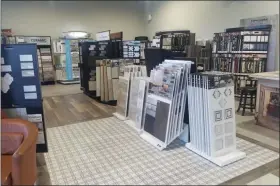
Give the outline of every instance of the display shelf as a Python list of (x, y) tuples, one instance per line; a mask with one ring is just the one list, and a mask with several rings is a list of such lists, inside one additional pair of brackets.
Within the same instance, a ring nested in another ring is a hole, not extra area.
[(212, 54), (213, 58), (212, 62), (214, 71), (229, 72), (233, 73), (235, 84), (235, 95), (238, 96), (240, 95), (240, 89), (245, 83), (248, 78), (248, 74), (258, 73), (262, 72), (266, 72), (268, 56), (269, 37), (270, 35), (271, 25), (263, 25), (261, 26), (232, 28), (226, 29), (226, 32), (220, 33), (216, 33), (213, 40), (213, 49)]
[(184, 51), (186, 46), (191, 44), (191, 40), (194, 40), (191, 38), (191, 34), (189, 30), (175, 30), (173, 31), (164, 31), (156, 32), (156, 34), (155, 35), (160, 37), (160, 46), (158, 46), (162, 49), (165, 49), (175, 51)]
[(65, 84), (76, 84), (80, 82), (80, 69), (79, 64), (80, 60), (79, 49), (79, 40), (77, 39), (61, 39), (53, 42), (55, 64), (56, 70), (56, 79), (58, 83)]
[(35, 43), (37, 46), (37, 53), (39, 68), (39, 78), (41, 82), (41, 85), (55, 84), (55, 72), (53, 62), (53, 57), (51, 43), (51, 37), (49, 36), (24, 36), (16, 35), (14, 36), (15, 40), (15, 43), (18, 44), (31, 43)]

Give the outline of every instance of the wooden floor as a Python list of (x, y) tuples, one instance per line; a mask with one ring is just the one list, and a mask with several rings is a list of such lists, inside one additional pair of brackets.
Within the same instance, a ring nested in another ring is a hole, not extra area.
[(98, 102), (81, 93), (78, 94), (66, 95), (61, 96), (45, 97), (43, 99), (45, 123), (46, 128), (56, 127), (75, 123), (112, 116), (115, 111), (115, 107), (113, 106), (103, 104)]

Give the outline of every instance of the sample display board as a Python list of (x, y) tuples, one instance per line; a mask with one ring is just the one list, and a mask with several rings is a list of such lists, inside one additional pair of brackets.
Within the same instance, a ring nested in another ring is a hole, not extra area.
[(133, 41), (123, 41), (123, 58), (128, 58), (139, 59), (140, 57), (140, 51), (141, 43), (140, 41), (136, 41), (132, 40)]
[(124, 121), (131, 122), (127, 124), (131, 124), (136, 130), (141, 131), (141, 130), (143, 126), (143, 120), (144, 106), (147, 89), (148, 82), (148, 78), (146, 77), (135, 77), (131, 79), (130, 88), (129, 102), (128, 109), (129, 107), (128, 114), (128, 120)]
[(15, 43), (18, 44), (31, 43), (35, 43), (37, 46), (37, 52), (39, 68), (39, 72), (41, 84), (45, 85), (46, 84), (54, 84), (55, 82), (55, 72), (53, 62), (52, 52), (51, 45), (51, 37), (49, 36), (15, 36)]
[(53, 47), (55, 59), (56, 73), (56, 79), (59, 83), (66, 84), (72, 84), (79, 83), (80, 81), (80, 69), (78, 65), (80, 60), (79, 51), (78, 39), (62, 39), (53, 42)]
[(191, 65), (194, 62), (188, 61), (170, 60), (166, 60), (161, 64), (160, 64), (151, 70), (150, 81), (148, 87), (148, 92), (146, 97), (143, 130), (140, 135), (142, 138), (150, 143), (160, 150), (165, 148), (183, 132), (185, 126), (184, 123), (185, 106), (187, 98), (187, 90), (188, 74), (190, 73)]
[(8, 44), (6, 45), (2, 45), (1, 50), (1, 78), (2, 82), (1, 87), (1, 106), (2, 110), (6, 113), (9, 118), (21, 118), (29, 121), (33, 123), (38, 127), (39, 133), (37, 143), (37, 152), (47, 152), (47, 142), (45, 129), (43, 107), (41, 90), (39, 78), (39, 70), (37, 54), (37, 48), (36, 44)]
[[(135, 92), (135, 89), (132, 90), (130, 87), (131, 85), (131, 81), (138, 77), (147, 77), (146, 69), (145, 66), (139, 65), (131, 65), (133, 64), (133, 60), (128, 60), (128, 62), (122, 61), (119, 65), (120, 70), (118, 84), (116, 84), (117, 88), (116, 92), (117, 98), (117, 102), (116, 113), (114, 113), (115, 116), (122, 120), (128, 119), (127, 118), (129, 110), (129, 105), (130, 95), (132, 95), (131, 91)], [(137, 100), (135, 96), (133, 97)], [(132, 83), (133, 87), (135, 86)], [(134, 119), (133, 122), (135, 122)]]
[(234, 89), (233, 76), (228, 74), (229, 73), (224, 74), (220, 72), (209, 72), (202, 74), (189, 74), (188, 93), (189, 119), (190, 143), (186, 143), (186, 147), (207, 159), (220, 166), (224, 166), (240, 159), (244, 158), (247, 154), (236, 149), (236, 133), (235, 112)]

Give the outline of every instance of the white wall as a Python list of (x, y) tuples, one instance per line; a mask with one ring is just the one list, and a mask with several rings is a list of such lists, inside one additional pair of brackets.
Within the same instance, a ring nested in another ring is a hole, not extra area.
[(239, 26), (240, 19), (275, 14), (279, 14), (279, 1), (146, 1), (145, 8), (145, 15), (152, 14), (153, 19), (149, 24), (146, 17), (146, 27), (147, 33), (150, 37), (154, 35), (156, 31), (180, 29), (187, 29), (192, 32), (196, 33), (197, 39), (210, 39), (213, 37), (213, 33), (218, 32), (222, 32), (226, 28), (235, 27)]
[(92, 33), (94, 37), (97, 32), (107, 30), (111, 30), (111, 32), (116, 32), (123, 31), (124, 39), (134, 39), (135, 36), (144, 35), (145, 31), (144, 26), (144, 13), (143, 4), (135, 1), (55, 1), (35, 1), (31, 2), (27, 1), (2, 1), (2, 28), (12, 28), (14, 34), (21, 35), (42, 35), (51, 36), (55, 38), (59, 37), (63, 31), (68, 31), (72, 30), (85, 31)]

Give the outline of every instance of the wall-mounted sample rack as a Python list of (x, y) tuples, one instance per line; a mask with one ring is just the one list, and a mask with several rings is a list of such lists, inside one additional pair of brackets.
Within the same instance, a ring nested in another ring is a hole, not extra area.
[(53, 84), (55, 83), (55, 73), (53, 59), (51, 44), (51, 37), (49, 36), (22, 36), (16, 35), (15, 38), (15, 43), (18, 44), (33, 43), (37, 45), (37, 52), (39, 68), (39, 72), (40, 76), (39, 77), (42, 85)]
[(247, 77), (251, 74), (254, 73), (266, 72), (266, 68), (268, 55), (269, 37), (270, 35), (271, 25), (263, 25), (261, 26), (232, 28), (226, 29), (226, 31), (222, 33), (216, 33), (213, 40), (213, 49), (212, 53), (213, 59), (213, 70), (215, 71), (230, 72), (234, 74), (235, 85), (236, 95), (239, 96), (240, 87), (245, 86)]
[(189, 57), (195, 57), (196, 59), (196, 64), (197, 72), (202, 72), (211, 70), (211, 62), (212, 50), (210, 41), (207, 41), (203, 43), (198, 43), (195, 45), (190, 45), (186, 46), (186, 56)]
[(175, 30), (173, 31), (164, 31), (156, 32), (156, 34), (155, 35), (160, 37), (160, 48), (174, 51), (184, 51), (186, 46), (191, 44), (195, 44), (194, 42), (195, 34), (189, 32), (191, 31), (187, 30)]
[(37, 152), (48, 152), (46, 130), (45, 126), (41, 88), (39, 77), (39, 68), (37, 54), (37, 48), (36, 44), (7, 44), (1, 46), (1, 76), (2, 80), (1, 93), (1, 108), (6, 115), (10, 118), (21, 118), (29, 121), (33, 123), (37, 126), (38, 130), (37, 149), (36, 147)]

